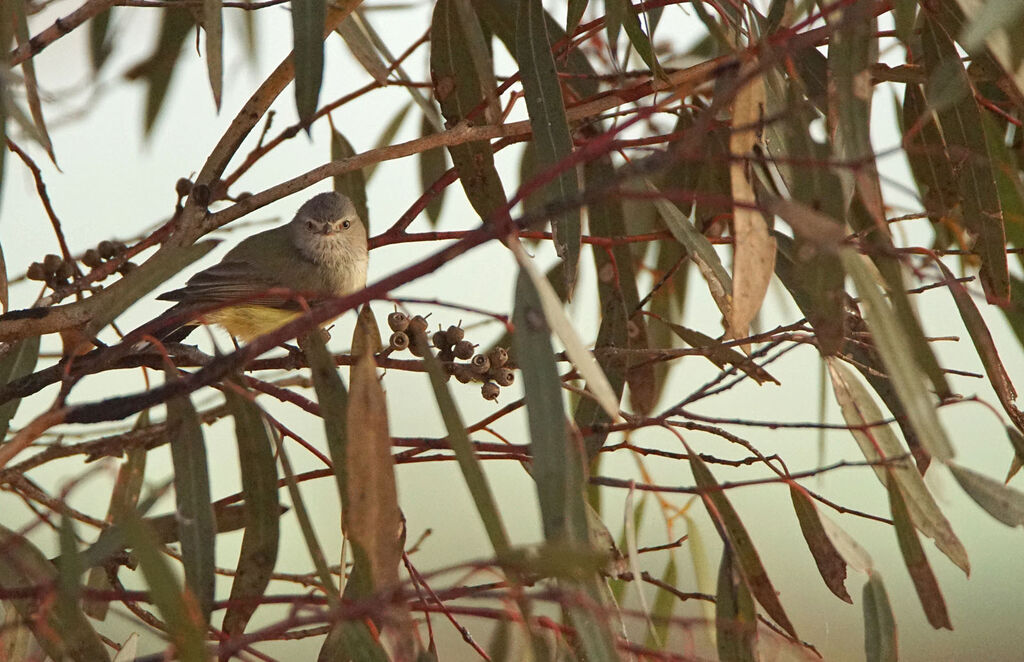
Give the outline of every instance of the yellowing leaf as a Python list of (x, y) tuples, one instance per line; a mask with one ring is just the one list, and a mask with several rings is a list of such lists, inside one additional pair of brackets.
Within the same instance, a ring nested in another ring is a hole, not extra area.
[[(757, 207), (753, 186), (751, 165), (748, 160), (759, 140), (766, 93), (763, 76), (754, 75), (737, 93), (733, 103), (732, 116), (733, 129), (730, 138), (730, 176), (733, 204), (734, 263), (732, 289), (732, 304), (729, 311), (727, 337), (731, 339), (741, 338), (749, 335), (749, 326), (759, 311), (774, 271), (776, 243), (770, 232), (767, 220)], [(759, 66), (755, 61), (741, 67), (740, 76), (744, 77)]]

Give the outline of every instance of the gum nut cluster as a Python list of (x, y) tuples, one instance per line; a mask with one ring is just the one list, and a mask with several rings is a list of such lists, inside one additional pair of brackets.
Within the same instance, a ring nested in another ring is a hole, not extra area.
[[(488, 400), (497, 400), (501, 387), (512, 386), (515, 376), (506, 348), (496, 347), (486, 354), (476, 354), (476, 345), (465, 338), (465, 331), (459, 326), (453, 325), (445, 329), (440, 328), (431, 334), (429, 342), (437, 351), (437, 357), (441, 362), (448, 378), (454, 376), (460, 383), (481, 382), (481, 395)], [(418, 315), (411, 317), (400, 311), (395, 311), (388, 316), (388, 325), (393, 332), (389, 341), (390, 351), (402, 351), (407, 349), (415, 356), (422, 357), (429, 348), (427, 335), (428, 323), (425, 317)]]
[[(64, 286), (78, 275), (78, 270), (74, 261), (65, 260), (58, 255), (48, 254), (39, 262), (33, 262), (28, 268), (26, 275), (27, 279), (43, 282), (52, 289)], [(92, 269), (99, 267), (108, 261), (119, 257), (125, 253), (127, 248), (123, 242), (104, 240), (94, 248), (88, 249), (80, 259), (83, 265)], [(125, 275), (138, 266), (125, 260), (117, 269), (118, 273)]]

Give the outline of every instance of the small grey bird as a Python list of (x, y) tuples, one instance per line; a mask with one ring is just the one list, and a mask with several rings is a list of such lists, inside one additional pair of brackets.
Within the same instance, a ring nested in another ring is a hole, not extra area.
[(268, 289), (281, 288), (307, 294), (314, 293), (330, 296), (345, 295), (365, 287), (368, 261), (367, 231), (352, 202), (345, 195), (329, 192), (316, 195), (301, 206), (291, 222), (246, 238), (224, 256), (221, 262), (192, 276), (183, 288), (161, 294), (158, 299), (178, 302), (161, 316), (180, 319), (191, 309), (207, 308), (218, 303), (237, 302), (205, 312), (183, 324), (179, 322), (156, 334), (163, 342), (180, 342), (199, 324), (218, 324), (243, 342), (274, 330), (303, 313), (299, 302), (280, 296), (260, 295)]

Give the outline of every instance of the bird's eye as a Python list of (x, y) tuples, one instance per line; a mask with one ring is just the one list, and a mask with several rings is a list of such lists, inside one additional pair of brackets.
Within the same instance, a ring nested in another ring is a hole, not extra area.
[(342, 222), (342, 227), (346, 229), (347, 229), (350, 227), (351, 223), (349, 220), (346, 220)]
[(314, 222), (310, 220), (306, 222), (307, 229), (311, 231), (315, 230), (316, 226)]

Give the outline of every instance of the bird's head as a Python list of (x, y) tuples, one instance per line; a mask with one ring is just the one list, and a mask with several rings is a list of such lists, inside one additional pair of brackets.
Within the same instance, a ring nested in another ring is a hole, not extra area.
[(316, 236), (332, 236), (344, 234), (356, 227), (362, 226), (354, 205), (346, 196), (333, 192), (328, 192), (316, 195), (301, 206), (292, 222), (299, 229), (305, 233)]

